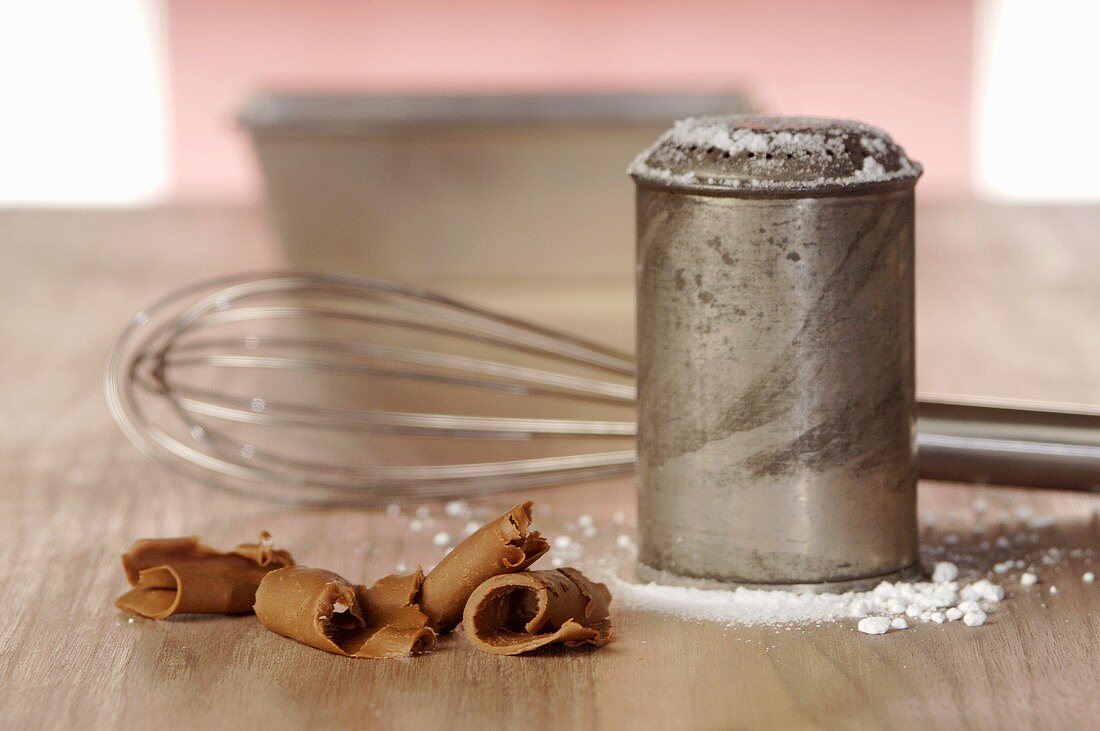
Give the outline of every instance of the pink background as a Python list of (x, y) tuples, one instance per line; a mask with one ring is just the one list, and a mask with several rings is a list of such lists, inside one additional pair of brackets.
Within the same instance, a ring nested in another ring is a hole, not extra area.
[(266, 89), (328, 88), (399, 91), (491, 91), (746, 88), (766, 112), (851, 117), (887, 128), (928, 171), (921, 186), (924, 195), (966, 192), (971, 182), (970, 118), (974, 33), (974, 0), (813, 1), (610, 0), (167, 0), (171, 159), (170, 195), (181, 200), (249, 200), (260, 192), (246, 138), (234, 125), (234, 113), (251, 92)]

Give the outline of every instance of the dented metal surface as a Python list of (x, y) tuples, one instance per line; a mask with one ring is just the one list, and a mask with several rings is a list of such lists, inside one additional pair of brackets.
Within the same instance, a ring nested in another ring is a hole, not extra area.
[(640, 573), (733, 583), (772, 584), (869, 583), (905, 570), (917, 562), (914, 368), (913, 179), (887, 190), (828, 197), (776, 198), (712, 196), (640, 184), (637, 194), (638, 416)]

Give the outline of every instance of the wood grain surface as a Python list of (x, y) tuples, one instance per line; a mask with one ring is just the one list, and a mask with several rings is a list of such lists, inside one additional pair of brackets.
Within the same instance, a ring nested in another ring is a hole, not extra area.
[[(125, 584), (117, 556), (136, 537), (196, 534), (225, 548), (268, 530), (303, 563), (331, 568), (358, 582), (393, 571), (396, 562), (433, 564), (440, 556), (427, 531), (460, 529), (431, 504), (433, 528), (410, 532), (408, 512), (294, 509), (228, 495), (189, 482), (140, 455), (112, 424), (102, 394), (103, 363), (112, 340), (133, 312), (170, 289), (218, 273), (275, 266), (279, 258), (261, 214), (253, 210), (170, 209), (142, 211), (0, 211), (0, 623), (0, 728), (724, 728), (1078, 729), (1096, 726), (1100, 713), (1100, 583), (1082, 583), (1084, 570), (1100, 571), (1100, 496), (925, 483), (921, 487), (922, 537), (930, 560), (957, 536), (948, 551), (983, 571), (1007, 553), (981, 547), (999, 534), (1024, 536), (1010, 552), (1038, 566), (1042, 583), (1028, 590), (1006, 577), (1008, 599), (983, 628), (929, 624), (875, 638), (856, 632), (854, 620), (799, 628), (724, 626), (644, 612), (614, 612), (618, 641), (600, 650), (554, 650), (521, 659), (478, 654), (458, 635), (445, 638), (431, 655), (399, 661), (358, 661), (329, 655), (267, 632), (251, 616), (132, 621), (112, 605)], [(1007, 208), (957, 203), (922, 206), (918, 226), (919, 386), (925, 392), (1100, 403), (1100, 208)], [(630, 283), (466, 282), (453, 288), (484, 304), (630, 348)], [(580, 512), (592, 514), (600, 534), (584, 542), (580, 563), (616, 553), (615, 536), (630, 533), (634, 484), (625, 479), (537, 492), (536, 526), (553, 535), (569, 531)], [(1058, 520), (1042, 530), (1022, 529), (1016, 511), (1022, 507)], [(508, 507), (516, 497), (502, 496), (474, 506), (481, 515)], [(1050, 566), (1040, 563), (1047, 548), (1082, 549)]]

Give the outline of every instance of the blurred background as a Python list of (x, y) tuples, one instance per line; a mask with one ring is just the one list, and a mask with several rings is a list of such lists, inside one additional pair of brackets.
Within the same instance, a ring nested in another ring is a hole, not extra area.
[(261, 173), (237, 117), (250, 98), (260, 92), (313, 90), (431, 94), (736, 90), (764, 112), (852, 117), (884, 127), (927, 167), (921, 196), (972, 194), (1017, 199), (1097, 199), (1100, 195), (1100, 145), (1078, 144), (1075, 129), (1088, 132), (1100, 112), (1094, 81), (1100, 58), (1093, 34), (1100, 23), (1100, 4), (1086, 0), (897, 0), (877, 4), (855, 0), (676, 0), (311, 0), (42, 0), (0, 5), (0, 63), (4, 110), (0, 130), (0, 204), (145, 204), (157, 202), (252, 202), (262, 195)]

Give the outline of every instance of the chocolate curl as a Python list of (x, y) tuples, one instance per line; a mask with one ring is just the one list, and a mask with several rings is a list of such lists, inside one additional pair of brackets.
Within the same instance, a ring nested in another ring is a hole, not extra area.
[(408, 576), (392, 575), (379, 579), (370, 589), (360, 586), (357, 596), (366, 622), (361, 635), (363, 641), (350, 653), (357, 657), (386, 658), (399, 658), (426, 652), (435, 646), (435, 633), (427, 627), (428, 619), (415, 602), (425, 577), (419, 567), (416, 573)]
[(299, 566), (293, 566), (272, 572), (264, 578), (256, 594), (255, 611), (262, 625), (271, 631), (331, 653), (358, 658), (398, 658), (425, 652), (434, 647), (435, 635), (427, 626), (427, 619), (413, 601), (424, 579), (422, 571), (406, 576), (389, 575), (368, 588), (353, 585), (341, 576), (330, 571)]
[(494, 576), (522, 571), (549, 550), (549, 543), (536, 531), (530, 531), (532, 501), (527, 501), (488, 523), (461, 542), (429, 573), (423, 584), (420, 597), (420, 609), (428, 616), (430, 627), (441, 633), (449, 632), (462, 621), (463, 611), (470, 596), (479, 585)]
[(589, 644), (599, 647), (611, 640), (611, 625), (609, 617), (610, 592), (604, 584), (591, 581), (572, 567), (547, 571), (536, 571), (497, 576), (481, 584), (471, 596), (464, 612), (463, 628), (471, 643), (484, 652), (503, 655), (515, 655), (531, 651), (550, 644), (562, 643), (570, 647)]
[(243, 544), (229, 552), (223, 552), (202, 543), (197, 536), (163, 539), (140, 539), (134, 542), (121, 559), (128, 580), (134, 588), (118, 598), (115, 603), (121, 610), (152, 619), (162, 619), (178, 614), (224, 614), (247, 613), (251, 611), (257, 589), (265, 575), (271, 571), (295, 563), (289, 553), (271, 548), (269, 536), (265, 531), (257, 544)]

